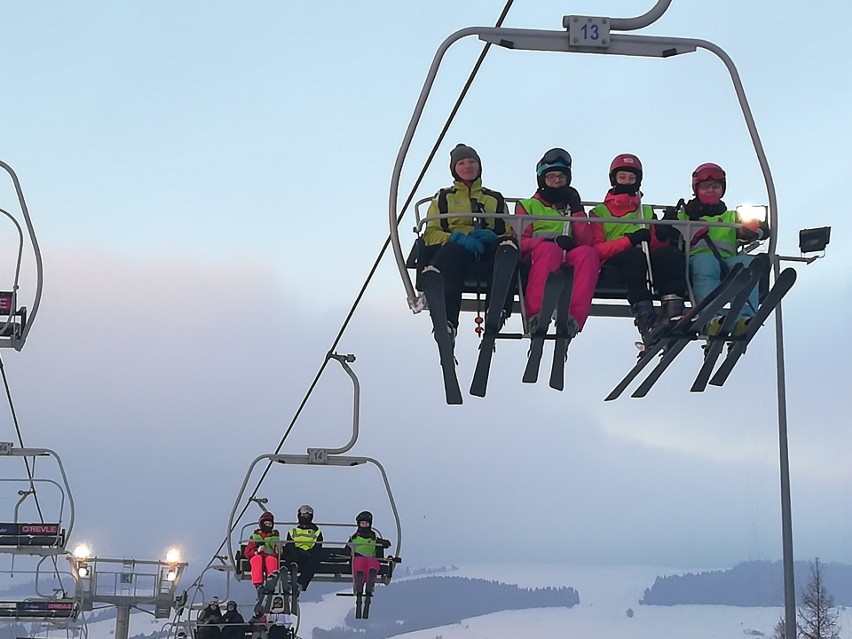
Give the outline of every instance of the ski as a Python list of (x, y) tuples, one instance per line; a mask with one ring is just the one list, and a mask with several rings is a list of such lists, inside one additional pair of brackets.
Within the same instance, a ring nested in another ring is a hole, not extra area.
[(725, 344), (733, 333), (741, 311), (748, 303), (749, 296), (765, 272), (764, 262), (760, 260), (754, 260), (748, 267), (749, 280), (734, 298), (720, 327), (717, 335), (708, 336), (708, 341), (704, 348), (704, 360), (691, 388), (691, 392), (701, 392), (705, 390), (716, 364)]
[(456, 373), (456, 364), (453, 350), (453, 336), (447, 322), (443, 282), (440, 271), (431, 266), (427, 266), (421, 273), (421, 282), (427, 301), (433, 326), (434, 337), (438, 347), (444, 383), (446, 400), (447, 404), (463, 404), (463, 399)]
[(488, 304), (486, 312), (484, 327), (484, 333), (480, 341), (478, 358), (470, 388), (471, 396), (485, 397), (492, 357), (494, 351), (496, 338), (502, 326), (503, 318), (503, 310), (507, 297), (511, 292), (518, 255), (517, 247), (510, 241), (504, 241), (497, 249), (495, 254), (492, 277), (488, 294)]
[(737, 362), (745, 352), (746, 348), (757, 332), (769, 317), (796, 281), (796, 271), (790, 267), (782, 271), (758, 308), (754, 317), (750, 320), (746, 332), (740, 337), (734, 339), (726, 357), (715, 374), (710, 380), (710, 384), (716, 386), (722, 386), (729, 376)]
[(729, 300), (730, 292), (738, 275), (742, 270), (742, 265), (736, 265), (719, 285), (706, 297), (686, 312), (680, 319), (665, 330), (657, 341), (645, 347), (634, 366), (604, 400), (608, 402), (619, 397), (630, 384), (654, 358), (658, 353), (671, 346), (678, 336), (689, 334), (692, 323), (702, 321), (706, 324), (715, 316), (717, 310), (723, 306)]
[(690, 325), (689, 330), (680, 336), (668, 339), (663, 356), (656, 366), (630, 397), (637, 398), (644, 398), (675, 358), (690, 342), (695, 340), (705, 328), (719, 313), (726, 305), (738, 296), (742, 289), (746, 287), (751, 280), (750, 273), (740, 265), (730, 286), (725, 288), (725, 292), (704, 308)]
[(362, 572), (357, 572), (353, 577), (353, 587), (356, 600), (355, 619), (362, 619), (362, 612), (364, 588), (364, 582), (366, 575)]
[(563, 281), (562, 288), (556, 308), (556, 336), (549, 384), (551, 388), (561, 391), (564, 389), (564, 372), (570, 343), (579, 331), (577, 323), (570, 314), (570, 306), (573, 289), (573, 268), (565, 265), (560, 271)]
[(377, 575), (376, 571), (370, 569), (367, 579), (365, 590), (365, 596), (363, 605), (362, 616), (363, 619), (367, 619), (369, 615), (370, 606), (374, 590), (375, 582)]
[(266, 577), (263, 583), (257, 587), (258, 591), (258, 600), (255, 609), (262, 608), (265, 612), (269, 612), (271, 608), (273, 598), (276, 593), (276, 588), (280, 578), (280, 572), (274, 572)]
[(558, 271), (549, 274), (545, 283), (538, 325), (530, 330), (530, 346), (527, 363), (523, 376), (523, 383), (535, 383), (538, 377), (544, 342), (552, 316), (557, 305), (562, 288), (564, 284), (564, 280)]

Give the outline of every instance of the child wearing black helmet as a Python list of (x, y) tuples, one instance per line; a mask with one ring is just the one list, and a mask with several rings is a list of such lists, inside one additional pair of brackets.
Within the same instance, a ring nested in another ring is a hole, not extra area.
[(368, 591), (371, 593), (380, 569), (380, 564), (377, 558), (383, 556), (383, 550), (391, 545), (390, 541), (380, 538), (372, 528), (373, 516), (370, 511), (363, 511), (356, 516), (357, 530), (350, 536), (348, 544), (352, 557), (353, 589), (357, 595), (365, 583)]

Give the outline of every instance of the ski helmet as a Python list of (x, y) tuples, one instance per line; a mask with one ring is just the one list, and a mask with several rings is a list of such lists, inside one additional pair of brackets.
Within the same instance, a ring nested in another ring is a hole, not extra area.
[(572, 159), (570, 155), (566, 150), (556, 147), (547, 151), (539, 161), (536, 166), (537, 183), (540, 189), (546, 188), (545, 175), (551, 171), (561, 171), (567, 175), (567, 181), (565, 187), (570, 185), (572, 176), (571, 171), (572, 163)]
[(641, 185), (643, 174), (642, 164), (638, 157), (632, 154), (620, 154), (613, 159), (610, 166), (609, 173), (610, 183), (613, 188), (617, 186), (615, 176), (618, 171), (628, 171), (636, 175), (636, 183), (633, 185), (638, 189)]
[(274, 525), (274, 516), (271, 512), (265, 511), (260, 517), (258, 521), (259, 525), (263, 526), (263, 523), (267, 521)]
[(297, 514), (300, 521), (311, 522), (313, 518), (314, 512), (313, 508), (309, 505), (306, 504), (299, 507)]
[(460, 180), (461, 178), (457, 173), (455, 167), (458, 162), (465, 159), (475, 159), (480, 166), (477, 178), (481, 177), (482, 165), (479, 155), (473, 148), (463, 144), (459, 144), (450, 152), (450, 172), (455, 179)]
[(706, 163), (697, 167), (692, 174), (692, 186), (693, 194), (697, 196), (697, 188), (698, 184), (705, 181), (712, 180), (720, 182), (723, 187), (723, 195), (726, 188), (726, 176), (725, 172), (719, 165), (712, 163)]
[(373, 517), (372, 513), (369, 511), (363, 511), (357, 515), (356, 519), (356, 523), (364, 522), (364, 521), (371, 525), (372, 525)]

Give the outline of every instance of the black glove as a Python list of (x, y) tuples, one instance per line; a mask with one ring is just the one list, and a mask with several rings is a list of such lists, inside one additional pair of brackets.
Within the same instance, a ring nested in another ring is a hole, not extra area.
[(644, 227), (625, 236), (629, 238), (632, 245), (636, 246), (642, 242), (650, 242), (651, 238), (651, 234), (649, 229), (645, 228)]
[(565, 235), (561, 235), (554, 238), (554, 243), (562, 249), (566, 251), (569, 251), (576, 247), (576, 243), (571, 236)]
[(580, 195), (577, 190), (569, 186), (567, 189), (567, 194), (566, 203), (571, 213), (580, 213), (584, 212)]
[(654, 230), (657, 239), (663, 242), (669, 242), (677, 239), (679, 235), (678, 229), (671, 225), (655, 225)]

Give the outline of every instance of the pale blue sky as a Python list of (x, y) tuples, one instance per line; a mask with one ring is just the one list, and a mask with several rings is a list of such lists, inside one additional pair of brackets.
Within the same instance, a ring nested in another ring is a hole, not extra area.
[[(55, 447), (66, 459), (78, 501), (78, 532), (111, 555), (152, 555), (179, 539), (196, 562), (206, 561), (221, 538), (233, 496), (251, 459), (273, 449), (320, 363), (387, 233), (386, 205), (391, 167), (435, 48), (448, 34), (464, 26), (493, 24), (502, 2), (415, 1), (390, 3), (166, 2), (5, 3), (4, 14), (1, 158), (18, 170), (47, 259), (43, 312), (23, 353), (4, 355), (28, 445)], [(646, 400), (603, 404), (602, 398), (632, 363), (634, 328), (626, 321), (594, 320), (573, 346), (567, 370), (572, 384), (563, 394), (520, 384), (525, 347), (501, 343), (487, 400), (468, 399), (461, 409), (443, 406), (437, 361), (426, 315), (411, 317), (395, 269), (385, 261), (340, 348), (357, 354), (363, 390), (362, 440), (355, 451), (386, 463), (404, 521), (407, 549), (413, 562), (504, 559), (513, 520), (532, 516), (569, 561), (722, 565), (743, 559), (780, 557), (772, 327), (767, 327), (725, 388), (690, 397), (688, 387), (701, 355), (692, 348)], [(647, 32), (707, 39), (725, 48), (739, 68), (778, 187), (782, 251), (795, 254), (797, 228), (830, 224), (834, 230), (828, 258), (804, 269), (785, 309), (796, 546), (798, 556), (851, 561), (849, 496), (848, 341), (841, 339), (849, 309), (850, 224), (842, 209), (850, 177), (849, 42), (829, 29), (852, 19), (847, 2), (824, 2), (809, 16), (795, 3), (675, 0), (667, 15)], [(608, 163), (618, 152), (635, 152), (646, 163), (645, 199), (665, 204), (686, 195), (693, 166), (713, 160), (728, 169), (728, 204), (767, 198), (736, 100), (721, 63), (705, 52), (665, 61), (493, 51), (427, 177), (422, 197), (446, 185), (448, 149), (461, 140), (480, 150), (487, 184), (515, 197), (533, 192), (533, 164), (549, 146), (565, 146), (575, 158), (574, 183), (587, 200), (604, 196)], [(403, 199), (480, 49), (467, 40), (449, 53), (404, 172)], [(348, 440), (349, 390), (345, 376), (331, 369), (296, 430), (291, 451)], [(290, 511), (306, 500), (342, 521), (362, 509), (362, 495), (352, 496), (331, 472), (328, 482), (306, 486), (283, 475), (267, 495), (274, 509)], [(518, 1), (505, 26), (560, 29), (563, 13), (633, 16), (652, 3)], [(469, 321), (459, 338), (460, 375), (465, 386), (472, 372), (476, 343)], [(472, 543), (461, 549), (435, 542), (436, 526), (460, 524)], [(549, 546), (530, 559), (546, 561)]]

